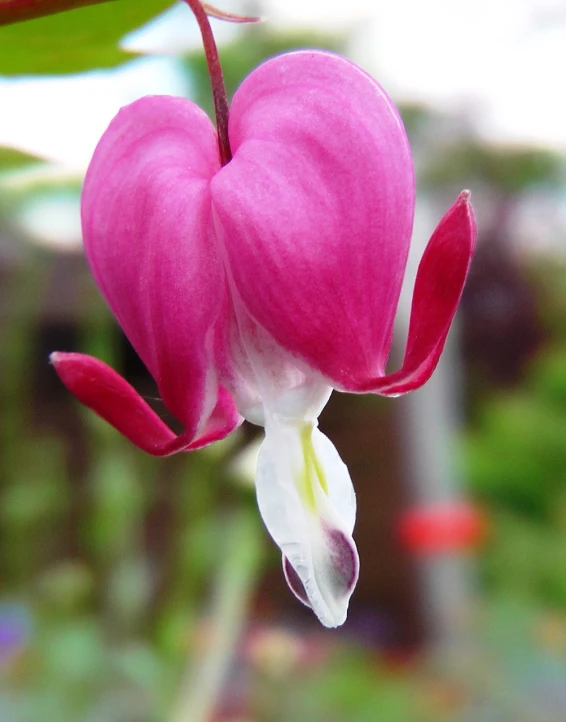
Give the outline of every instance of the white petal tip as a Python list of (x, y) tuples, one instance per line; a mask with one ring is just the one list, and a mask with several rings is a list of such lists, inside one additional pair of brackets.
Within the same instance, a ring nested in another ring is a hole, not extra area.
[(325, 627), (332, 628), (340, 626), (346, 621), (349, 600), (357, 582), (359, 571), (359, 562), (356, 548), (352, 539), (338, 529), (329, 529), (321, 525), (327, 553), (317, 555), (314, 578), (303, 581), (291, 562), (283, 554), (283, 569), (288, 586), (299, 601), (311, 608)]

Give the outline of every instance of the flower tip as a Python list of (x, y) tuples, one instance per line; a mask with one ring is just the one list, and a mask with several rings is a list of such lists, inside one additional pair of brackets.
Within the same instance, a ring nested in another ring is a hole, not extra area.
[(455, 209), (463, 209), (466, 215), (466, 222), (469, 227), (468, 236), (470, 251), (470, 261), (475, 248), (477, 233), (477, 224), (474, 211), (471, 202), (471, 191), (467, 189), (463, 189), (460, 193), (456, 202), (453, 207)]
[(475, 215), (471, 201), (471, 191), (467, 189), (463, 189), (460, 193), (453, 207), (455, 209), (462, 209), (466, 212), (469, 222), (473, 227), (474, 245), (475, 245), (476, 223)]
[(54, 367), (56, 371), (60, 374), (60, 369), (64, 366), (68, 366), (70, 361), (71, 362), (82, 355), (70, 352), (66, 352), (54, 351), (49, 354), (48, 359), (49, 363)]
[(92, 369), (93, 364), (102, 364), (95, 359), (84, 354), (73, 352), (66, 352), (54, 351), (49, 354), (49, 362), (53, 367), (65, 385), (75, 394), (75, 390), (71, 387), (76, 383), (84, 381), (85, 373), (88, 374)]
[(56, 351), (51, 353), (50, 353), (48, 358), (51, 365), (56, 366), (65, 360), (65, 358), (68, 354), (61, 352)]
[(50, 353), (48, 358), (49, 362), (55, 369), (60, 376), (63, 369), (76, 370), (88, 364), (89, 357), (83, 354), (72, 352), (67, 352), (55, 351)]
[(337, 628), (346, 622), (349, 600), (358, 580), (359, 572), (359, 560), (354, 541), (341, 530), (327, 528), (323, 525), (322, 529), (327, 553), (321, 559), (320, 555), (315, 570), (314, 578), (302, 579), (288, 559), (283, 555), (283, 569), (285, 578), (290, 589), (298, 600), (313, 610), (321, 623), (328, 628)]

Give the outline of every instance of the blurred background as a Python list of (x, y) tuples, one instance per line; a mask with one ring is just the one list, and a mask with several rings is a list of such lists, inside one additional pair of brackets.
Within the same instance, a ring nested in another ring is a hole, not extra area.
[(196, 24), (186, 6), (178, 5), (144, 26), (172, 3), (165, 0), (121, 0), (0, 29), (0, 696), (0, 722), (447, 722), (566, 722), (566, 99), (562, 74), (566, 63), (566, 3), (562, 0), (394, 0), (273, 0), (248, 4), (217, 0), (223, 10), (263, 15), (267, 21), (254, 27), (214, 23), (229, 92), (264, 58), (294, 47), (326, 47), (346, 54), (374, 75), (399, 105), (410, 139), (417, 169), (418, 201), (413, 247), (398, 316), (397, 359), (402, 355), (415, 268), (432, 230), (463, 187), (471, 190), (479, 227), (479, 246), (455, 326), (438, 370), (425, 388), (395, 401), (335, 394), (321, 417), (321, 429), (332, 439), (350, 470), (358, 495), (357, 539), (362, 571), (345, 627), (328, 632), (290, 595), (281, 576), (279, 555), (262, 526), (255, 507), (253, 472), (259, 430), (247, 425), (224, 442), (191, 454), (158, 461), (145, 455), (75, 402), (47, 363), (51, 350), (73, 350), (94, 354), (119, 370), (171, 423), (152, 382), (100, 298), (82, 256), (79, 211), (80, 182), (96, 141), (120, 106), (148, 93), (183, 94), (211, 110), (208, 79)]

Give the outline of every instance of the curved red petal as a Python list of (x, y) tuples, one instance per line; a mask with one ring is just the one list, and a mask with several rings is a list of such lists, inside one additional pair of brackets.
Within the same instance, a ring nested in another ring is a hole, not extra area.
[(225, 284), (213, 226), (209, 186), (211, 178), (220, 167), (216, 133), (208, 117), (189, 100), (165, 96), (149, 96), (135, 102), (120, 111), (100, 140), (87, 173), (83, 190), (81, 210), (85, 250), (96, 281), (123, 329), (156, 381), (165, 405), (185, 426), (191, 439), (215, 407), (218, 390), (213, 363), (214, 325), (218, 324)]
[(344, 391), (372, 392), (385, 396), (396, 396), (420, 387), (430, 378), (439, 360), (454, 316), (460, 300), (475, 248), (477, 228), (468, 190), (463, 191), (455, 203), (442, 219), (431, 237), (418, 268), (413, 296), (406, 351), (401, 369), (389, 375), (343, 386)]
[(224, 388), (220, 387), (219, 390), (217, 403), (214, 409), (203, 428), (199, 430), (198, 437), (185, 447), (186, 451), (199, 449), (226, 437), (230, 433), (243, 423), (244, 419), (238, 412), (230, 395)]
[(132, 387), (116, 372), (100, 360), (84, 354), (55, 352), (51, 355), (50, 360), (63, 383), (76, 398), (100, 416), (141, 449), (155, 456), (166, 456), (180, 451), (198, 448), (228, 435), (241, 421), (224, 391), (220, 397), (216, 411), (198, 439), (193, 440), (186, 431), (179, 435), (175, 435)]

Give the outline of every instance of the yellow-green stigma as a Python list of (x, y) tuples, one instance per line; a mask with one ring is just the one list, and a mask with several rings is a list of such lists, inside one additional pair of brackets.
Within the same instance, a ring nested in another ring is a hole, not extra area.
[(304, 465), (300, 479), (300, 486), (299, 491), (311, 511), (315, 512), (317, 507), (316, 502), (316, 485), (318, 484), (325, 494), (328, 494), (328, 486), (325, 474), (316, 455), (312, 441), (312, 436), (313, 424), (305, 424), (301, 430), (300, 435), (304, 461)]

